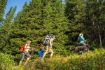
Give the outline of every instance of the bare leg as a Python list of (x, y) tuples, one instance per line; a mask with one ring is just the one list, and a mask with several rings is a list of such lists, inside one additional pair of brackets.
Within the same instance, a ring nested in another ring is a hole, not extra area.
[(50, 58), (52, 58), (53, 54), (54, 53), (52, 48), (50, 49), (51, 55), (50, 53)]
[(48, 46), (46, 46), (46, 50), (42, 57), (43, 60), (44, 58), (48, 52), (49, 50), (48, 51)]
[(45, 53), (44, 53), (42, 58), (44, 59), (44, 58), (48, 52), (48, 48)]
[(26, 54), (22, 53), (22, 58), (19, 63), (19, 65), (21, 65), (25, 57), (25, 55)]
[(30, 58), (27, 58), (26, 62), (23, 64), (26, 65)]
[(21, 60), (19, 63), (19, 65), (21, 65), (23, 61)]
[(29, 60), (31, 57), (31, 56), (27, 51), (26, 54), (27, 58), (25, 63), (23, 64), (26, 65)]

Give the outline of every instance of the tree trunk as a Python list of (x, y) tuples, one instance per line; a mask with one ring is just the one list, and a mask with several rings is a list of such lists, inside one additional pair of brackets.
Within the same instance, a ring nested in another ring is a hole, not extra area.
[(99, 32), (98, 31), (99, 35), (100, 45), (101, 49), (103, 47), (102, 44), (102, 40), (100, 32), (100, 28), (98, 24), (98, 28)]

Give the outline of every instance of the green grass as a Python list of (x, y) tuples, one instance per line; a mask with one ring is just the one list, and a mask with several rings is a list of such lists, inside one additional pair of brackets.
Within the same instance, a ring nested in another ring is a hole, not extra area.
[(11, 55), (7, 54), (0, 53), (0, 70), (13, 70), (13, 67), (15, 64), (14, 60), (12, 59), (13, 57)]
[(25, 66), (19, 67), (22, 68), (17, 70), (105, 70), (105, 50), (103, 49), (96, 49), (96, 50), (91, 52), (91, 51), (85, 53), (81, 55), (75, 54), (70, 55), (66, 57), (58, 55), (54, 55), (53, 58), (47, 58), (46, 57), (45, 62), (37, 62), (37, 60), (35, 59), (31, 61)]

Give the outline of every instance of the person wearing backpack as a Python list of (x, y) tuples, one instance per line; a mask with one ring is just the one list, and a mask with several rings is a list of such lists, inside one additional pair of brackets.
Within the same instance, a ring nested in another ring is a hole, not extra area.
[(26, 55), (26, 62), (23, 64), (26, 65), (28, 61), (31, 57), (30, 52), (29, 54), (29, 50), (32, 48), (30, 47), (31, 41), (27, 41), (25, 45), (21, 46), (22, 47), (18, 50), (21, 51), (22, 57), (22, 58), (19, 63), (19, 65), (22, 64), (22, 63), (25, 58)]
[(89, 51), (89, 45), (87, 44), (85, 39), (83, 33), (80, 33), (78, 37), (79, 45), (75, 48), (75, 52), (81, 53), (81, 54), (86, 51)]
[(49, 42), (50, 38), (50, 37), (51, 36), (47, 35), (46, 34), (45, 39), (43, 43), (46, 47), (47, 46)]
[(85, 41), (86, 43), (86, 41), (84, 37), (83, 33), (80, 33), (78, 39), (80, 45), (86, 45)]
[(53, 47), (53, 42), (55, 38), (55, 36), (53, 35), (48, 35), (45, 37), (45, 41), (47, 42), (44, 42), (46, 47), (46, 50), (44, 54), (43, 55), (43, 60), (47, 53), (48, 55), (49, 51), (51, 54), (50, 55), (50, 59), (52, 57), (54, 52), (53, 53), (53, 49), (52, 45)]
[(38, 53), (38, 57), (40, 61), (43, 61), (43, 57), (42, 59), (44, 52), (44, 47), (40, 47), (40, 51)]

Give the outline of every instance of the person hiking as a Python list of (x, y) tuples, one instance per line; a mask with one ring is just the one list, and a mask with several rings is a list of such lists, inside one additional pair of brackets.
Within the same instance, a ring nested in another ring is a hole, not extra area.
[(54, 38), (55, 40), (55, 36), (53, 35), (46, 35), (44, 42), (45, 47), (46, 45), (46, 50), (44, 54), (43, 55), (43, 60), (47, 53), (48, 55), (49, 51), (51, 54), (50, 55), (50, 59), (52, 57), (54, 52), (53, 51), (53, 47), (52, 49)]
[(44, 51), (44, 47), (40, 47), (40, 50), (38, 54), (38, 57), (40, 61), (43, 61), (42, 56), (43, 58)]
[(29, 54), (29, 50), (32, 48), (30, 47), (31, 41), (27, 41), (25, 45), (24, 46), (23, 45), (24, 49), (22, 53), (22, 58), (19, 63), (19, 65), (22, 64), (23, 61), (26, 57), (26, 62), (23, 64), (26, 65), (28, 61), (31, 57), (30, 52)]
[(83, 33), (80, 33), (78, 38), (79, 44), (75, 49), (75, 52), (78, 52), (82, 54), (84, 51), (89, 51), (89, 47), (87, 43), (86, 45), (86, 41), (84, 37)]
[(86, 45), (85, 41), (86, 43), (86, 41), (83, 35), (83, 33), (80, 33), (78, 39), (80, 45)]

